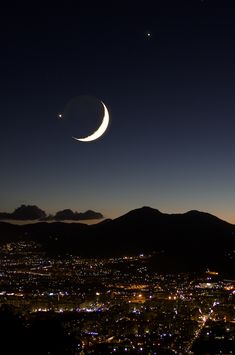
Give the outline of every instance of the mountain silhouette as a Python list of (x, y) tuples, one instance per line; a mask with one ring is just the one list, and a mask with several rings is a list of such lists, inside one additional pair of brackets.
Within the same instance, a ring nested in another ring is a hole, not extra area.
[(92, 256), (101, 257), (146, 254), (152, 255), (153, 264), (160, 270), (194, 270), (204, 267), (235, 270), (234, 264), (235, 236), (235, 226), (208, 213), (197, 211), (191, 211), (180, 214), (170, 214), (162, 213), (158, 210), (148, 207), (144, 207), (130, 211), (124, 215), (112, 220), (105, 220), (100, 223), (89, 225), (78, 223), (39, 223), (16, 226), (6, 223), (0, 223), (0, 235), (4, 236), (4, 240), (15, 240), (20, 238), (37, 241), (46, 251), (52, 253), (72, 253), (84, 256)]

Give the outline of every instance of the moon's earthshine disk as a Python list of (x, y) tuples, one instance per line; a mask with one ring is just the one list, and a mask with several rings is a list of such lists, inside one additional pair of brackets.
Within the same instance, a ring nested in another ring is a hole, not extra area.
[(109, 113), (107, 108), (103, 102), (101, 101), (102, 104), (104, 109), (104, 114), (102, 122), (98, 129), (92, 134), (86, 137), (82, 138), (78, 138), (73, 136), (72, 138), (78, 141), (84, 142), (88, 142), (93, 141), (99, 138), (104, 134), (108, 127), (109, 123)]

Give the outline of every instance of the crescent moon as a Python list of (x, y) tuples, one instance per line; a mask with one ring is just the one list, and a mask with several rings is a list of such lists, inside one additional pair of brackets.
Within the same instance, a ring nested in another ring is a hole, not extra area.
[(82, 138), (71, 137), (73, 138), (73, 139), (84, 142), (89, 142), (97, 139), (103, 135), (107, 128), (109, 124), (109, 113), (107, 108), (103, 102), (101, 101), (102, 104), (104, 109), (104, 114), (102, 122), (98, 129), (92, 134), (86, 137)]

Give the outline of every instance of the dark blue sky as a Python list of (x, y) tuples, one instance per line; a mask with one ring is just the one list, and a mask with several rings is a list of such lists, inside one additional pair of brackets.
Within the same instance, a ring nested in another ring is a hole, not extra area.
[[(78, 0), (73, 6), (66, 3), (63, 7), (51, 8), (4, 8), (0, 16), (3, 29), (1, 66), (2, 91), (1, 96), (1, 138), (0, 211), (11, 211), (22, 203), (35, 204), (49, 213), (65, 208), (81, 211), (92, 209), (102, 212), (106, 217), (115, 217), (131, 209), (147, 205), (168, 213), (183, 212), (192, 209), (207, 211), (235, 224), (235, 9), (235, 1), (197, 0), (173, 1), (146, 1), (138, 5), (133, 1), (86, 2)], [(62, 121), (58, 119), (58, 112), (63, 112), (70, 99), (88, 95), (104, 102), (110, 111), (112, 119), (108, 132), (99, 140), (89, 143), (77, 142), (70, 137), (74, 126), (74, 135), (81, 136), (80, 130), (86, 123), (79, 113), (76, 122), (67, 115)]]

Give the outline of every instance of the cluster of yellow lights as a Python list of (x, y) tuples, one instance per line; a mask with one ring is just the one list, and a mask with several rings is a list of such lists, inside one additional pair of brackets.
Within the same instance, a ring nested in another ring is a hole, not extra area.
[(232, 285), (228, 285), (230, 286), (225, 286), (224, 289), (228, 291), (231, 291), (235, 289), (235, 287)]
[(211, 271), (209, 270), (205, 272), (210, 275), (215, 275), (215, 276), (219, 274), (219, 273), (215, 271)]
[(176, 300), (178, 298), (175, 296), (169, 296), (168, 299), (171, 300)]

